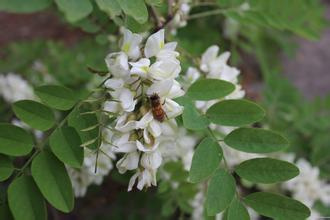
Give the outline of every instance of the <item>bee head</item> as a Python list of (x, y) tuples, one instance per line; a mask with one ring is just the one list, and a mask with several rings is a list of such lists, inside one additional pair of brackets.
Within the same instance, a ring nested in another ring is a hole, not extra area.
[(151, 101), (155, 101), (159, 99), (160, 98), (158, 94), (155, 93), (151, 95), (150, 98)]

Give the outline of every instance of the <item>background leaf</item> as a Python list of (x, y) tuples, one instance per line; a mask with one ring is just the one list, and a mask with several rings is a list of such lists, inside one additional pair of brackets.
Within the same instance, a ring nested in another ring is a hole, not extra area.
[(228, 126), (240, 126), (250, 124), (260, 120), (265, 116), (264, 110), (256, 104), (252, 102), (245, 100), (224, 100), (213, 105), (207, 110), (206, 115), (210, 121), (216, 124)]
[(7, 157), (3, 155), (0, 155), (0, 181), (3, 181), (9, 178), (11, 175), (14, 169), (14, 167), (11, 160)]
[(245, 206), (236, 198), (234, 198), (231, 203), (228, 209), (227, 216), (227, 220), (248, 220), (250, 219), (249, 214)]
[(55, 0), (56, 3), (59, 8), (65, 15), (68, 21), (74, 23), (72, 22), (76, 22), (84, 18), (90, 14), (92, 12), (93, 8), (92, 4), (91, 4), (90, 0)]
[(41, 86), (36, 88), (35, 91), (36, 95), (40, 98), (42, 102), (51, 107), (56, 109), (63, 110), (68, 110), (72, 108), (76, 102), (77, 100), (72, 90), (62, 86), (54, 85), (47, 85), (45, 86)]
[(116, 16), (121, 14), (121, 8), (117, 0), (96, 0), (96, 2), (99, 8), (103, 11), (107, 13), (108, 15), (112, 16)]
[(137, 21), (142, 24), (147, 22), (148, 18), (148, 11), (146, 6), (144, 0), (120, 0), (118, 2), (125, 13), (126, 14), (131, 16)]
[(50, 146), (53, 152), (57, 157), (60, 160), (64, 163), (68, 164), (68, 165), (76, 168), (80, 168), (83, 162), (84, 156), (84, 151), (83, 147), (80, 146), (81, 144), (80, 136), (79, 135), (74, 128), (70, 127), (63, 127), (55, 130), (52, 134), (50, 138)]
[(250, 153), (267, 153), (279, 151), (284, 149), (288, 147), (289, 143), (285, 138), (278, 134), (274, 132), (263, 129), (255, 128), (238, 128), (230, 133), (225, 137), (224, 142), (229, 146), (237, 150)]
[(189, 174), (189, 181), (193, 182), (194, 183), (200, 182), (210, 177), (219, 166), (220, 162), (222, 158), (222, 151), (220, 146), (212, 139), (208, 137), (205, 137), (197, 147), (194, 154)]
[(32, 136), (29, 134), (23, 129), (19, 127), (10, 124), (4, 123), (0, 123), (0, 153), (1, 153), (12, 156), (20, 156), (28, 154), (32, 149), (34, 144)]
[(33, 177), (23, 176), (14, 180), (11, 184), (8, 189), (8, 201), (10, 209), (12, 214), (16, 220), (46, 220), (47, 218), (46, 208), (44, 200), (32, 178)]
[(43, 10), (50, 6), (52, 2), (51, 0), (31, 0), (27, 1), (15, 0), (0, 0), (0, 11), (5, 11), (15, 13), (31, 13)]
[(221, 212), (227, 208), (230, 204), (234, 197), (236, 188), (234, 178), (228, 173), (224, 170), (220, 169), (218, 169), (214, 174), (209, 183), (207, 192), (206, 203), (207, 214), (210, 216), (213, 216)]
[(241, 177), (252, 182), (257, 183), (274, 183), (288, 180), (293, 178), (299, 175), (299, 169), (294, 165), (288, 162), (274, 159), (270, 158), (256, 158), (249, 160), (245, 161), (240, 164), (235, 168), (235, 172)]
[(18, 101), (13, 104), (13, 110), (18, 118), (20, 119), (33, 128), (44, 131), (49, 129), (54, 125), (55, 121), (55, 119), (52, 110), (46, 106), (37, 102), (29, 100), (21, 100), (23, 101)]
[(31, 172), (33, 177), (41, 192), (48, 202), (57, 209), (63, 212), (69, 212), (73, 210), (74, 204), (74, 199), (71, 182), (68, 175), (65, 167), (63, 163), (59, 161), (56, 157), (49, 152), (43, 151), (33, 160), (31, 168)]
[(204, 101), (215, 99), (219, 99), (224, 97), (228, 95), (232, 92), (234, 91), (235, 87), (234, 85), (228, 82), (223, 80), (213, 79), (200, 79), (195, 82), (189, 87), (187, 92), (186, 95), (192, 99), (195, 100), (206, 100)]
[(303, 204), (296, 200), (280, 195), (272, 193), (264, 192), (259, 192), (250, 194), (244, 198), (244, 203), (245, 203), (252, 208), (257, 212), (262, 215), (276, 219), (283, 219), (298, 220), (305, 219), (310, 216), (310, 210)]

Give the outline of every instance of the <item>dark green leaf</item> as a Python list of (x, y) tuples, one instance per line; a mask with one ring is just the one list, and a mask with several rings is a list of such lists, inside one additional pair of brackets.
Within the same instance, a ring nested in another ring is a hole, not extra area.
[(82, 19), (86, 17), (92, 12), (93, 8), (92, 4), (91, 4), (90, 0), (55, 0), (56, 3), (60, 10), (65, 14), (66, 18), (68, 21), (73, 23)]
[(43, 10), (48, 7), (49, 7), (52, 2), (51, 0), (31, 0), (27, 1), (17, 0), (0, 0), (0, 11), (5, 11), (15, 13), (31, 13)]
[(41, 86), (36, 88), (35, 91), (36, 95), (40, 98), (42, 102), (51, 107), (56, 109), (63, 110), (68, 110), (72, 108), (76, 102), (77, 100), (72, 90), (62, 86), (54, 85), (47, 85), (45, 86)]
[(203, 100), (207, 101), (208, 100), (219, 99), (224, 97), (228, 95), (235, 90), (235, 86), (227, 81), (215, 79), (200, 79), (195, 82), (189, 87), (187, 93), (185, 94), (191, 98), (191, 99), (196, 100)]
[(205, 180), (213, 174), (215, 170), (219, 167), (220, 162), (222, 158), (222, 151), (220, 146), (212, 139), (208, 137), (201, 141), (196, 150), (193, 157), (191, 166), (189, 174), (189, 181), (196, 183)]
[(33, 128), (44, 131), (49, 129), (54, 125), (55, 121), (54, 115), (51, 109), (44, 105), (34, 101), (28, 100), (24, 100), (16, 102), (13, 105), (13, 110), (18, 118), (20, 119)]
[(4, 202), (0, 201), (0, 220), (13, 220), (13, 218), (8, 205), (7, 202), (3, 201)]
[(45, 203), (43, 198), (33, 180), (32, 177), (23, 176), (14, 180), (11, 184), (8, 189), (8, 201), (11, 212), (16, 220), (46, 220), (47, 216)]
[(14, 167), (11, 160), (7, 157), (2, 155), (0, 155), (0, 181), (3, 181), (10, 177), (14, 169)]
[(285, 219), (296, 220), (307, 219), (310, 215), (310, 210), (303, 204), (296, 200), (280, 195), (272, 193), (264, 192), (256, 192), (258, 193), (253, 193), (249, 195), (244, 198), (244, 203), (245, 203), (252, 208), (257, 212), (262, 215), (272, 218), (277, 219)]
[(213, 216), (221, 212), (227, 208), (230, 204), (234, 197), (236, 188), (235, 183), (235, 181), (232, 175), (221, 169), (218, 169), (214, 174), (209, 183), (206, 200), (206, 205), (207, 213), (209, 216)]
[(148, 21), (148, 11), (146, 6), (144, 0), (120, 0), (118, 2), (125, 13), (126, 14), (131, 16), (137, 21), (142, 24)]
[(250, 153), (267, 153), (279, 151), (284, 149), (288, 147), (289, 143), (285, 138), (278, 134), (274, 132), (263, 129), (253, 128), (238, 128), (230, 133), (230, 134), (226, 136), (224, 140), (227, 145), (237, 150)]
[(80, 146), (81, 144), (80, 136), (79, 135), (74, 128), (70, 127), (61, 127), (63, 128), (59, 128), (51, 135), (50, 140), (50, 146), (53, 152), (57, 157), (59, 159), (64, 163), (76, 168), (80, 168), (83, 162), (84, 155), (84, 151), (82, 147)]
[(235, 172), (241, 177), (252, 182), (259, 183), (274, 183), (288, 180), (293, 178), (299, 175), (299, 169), (294, 165), (288, 162), (269, 158), (256, 158), (249, 160), (245, 161), (236, 167)]
[(23, 129), (19, 127), (10, 124), (4, 123), (0, 123), (0, 153), (1, 153), (12, 156), (20, 156), (28, 154), (32, 149), (34, 144), (32, 136), (29, 134)]
[(228, 126), (240, 126), (250, 124), (260, 120), (265, 116), (264, 110), (256, 104), (252, 102), (245, 100), (224, 100), (213, 105), (207, 110), (206, 115), (210, 120), (212, 122), (216, 124)]
[(68, 175), (64, 164), (60, 161), (53, 155), (49, 152), (44, 151), (39, 154), (32, 162), (31, 171), (33, 177), (40, 190), (43, 195), (52, 206), (59, 210), (63, 212), (69, 212), (73, 209), (74, 205), (74, 199), (71, 182)]
[(227, 218), (227, 220), (248, 220), (250, 219), (249, 214), (245, 206), (236, 198), (234, 198), (231, 203), (228, 209)]

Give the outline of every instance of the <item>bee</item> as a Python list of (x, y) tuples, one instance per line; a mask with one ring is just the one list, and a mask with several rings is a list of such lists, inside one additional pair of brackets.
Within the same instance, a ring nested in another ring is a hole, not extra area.
[(166, 119), (164, 118), (167, 117), (165, 112), (162, 108), (162, 106), (160, 98), (158, 94), (157, 93), (153, 93), (149, 98), (152, 111), (153, 117), (160, 122), (162, 122)]

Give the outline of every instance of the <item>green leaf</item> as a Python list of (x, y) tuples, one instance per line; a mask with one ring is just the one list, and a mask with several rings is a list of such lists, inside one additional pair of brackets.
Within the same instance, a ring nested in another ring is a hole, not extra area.
[(208, 137), (205, 137), (201, 142), (197, 147), (197, 148), (193, 156), (192, 162), (189, 174), (189, 180), (193, 183), (197, 183), (207, 179), (209, 177), (210, 177), (219, 166), (220, 162), (222, 158), (222, 151), (220, 146), (212, 139)]
[(265, 116), (265, 111), (261, 107), (254, 103), (246, 100), (224, 100), (213, 105), (207, 110), (206, 115), (210, 121), (216, 124), (228, 126), (240, 126), (250, 124), (260, 120)]
[(285, 181), (293, 178), (299, 175), (299, 169), (294, 165), (288, 162), (269, 158), (256, 158), (249, 160), (245, 161), (236, 167), (235, 172), (241, 177), (252, 182), (257, 183), (275, 183)]
[(32, 177), (27, 176), (23, 176), (14, 180), (11, 184), (8, 189), (8, 201), (11, 212), (16, 220), (46, 220), (47, 216), (46, 206), (43, 198), (33, 180)]
[(235, 185), (235, 181), (232, 175), (231, 175), (224, 170), (220, 169), (218, 169), (210, 180), (207, 192), (206, 203), (206, 207), (208, 216), (213, 216), (221, 212), (227, 208), (230, 204), (234, 197), (235, 193), (236, 186)]
[(11, 160), (7, 157), (2, 155), (0, 155), (0, 181), (3, 181), (9, 178), (11, 175), (14, 169), (14, 167)]
[(31, 13), (43, 10), (50, 6), (50, 4), (53, 2), (50, 0), (31, 0), (27, 1), (17, 0), (0, 0), (0, 11), (5, 11), (15, 13)]
[(227, 220), (248, 220), (250, 219), (249, 214), (245, 206), (236, 198), (234, 198), (231, 203), (228, 209), (227, 218)]
[(60, 110), (68, 110), (72, 108), (75, 104), (77, 102), (77, 98), (75, 96), (73, 91), (72, 90), (62, 86), (54, 85), (47, 85), (45, 86), (41, 86), (36, 88), (35, 91), (36, 95), (40, 98), (42, 102), (51, 107)]
[(126, 14), (131, 16), (137, 21), (142, 24), (148, 21), (148, 11), (146, 6), (144, 0), (120, 0), (118, 2), (125, 13)]
[(4, 202), (0, 201), (0, 220), (13, 220), (13, 218), (8, 205), (7, 203), (3, 201)]
[(284, 137), (274, 132), (263, 129), (255, 128), (238, 128), (230, 133), (225, 137), (224, 142), (229, 146), (237, 150), (250, 153), (268, 153), (273, 152), (280, 151), (288, 147), (289, 143)]
[(13, 110), (18, 118), (20, 119), (33, 128), (43, 131), (50, 129), (53, 125), (54, 125), (55, 121), (54, 115), (51, 109), (44, 105), (34, 101), (28, 100), (21, 100), (23, 101), (18, 101), (13, 104)]
[(49, 152), (43, 151), (33, 160), (31, 168), (31, 172), (34, 179), (40, 190), (43, 195), (52, 206), (61, 211), (66, 213), (72, 211), (74, 204), (74, 199), (71, 182), (68, 175), (64, 164), (60, 161), (53, 155)]
[(51, 135), (50, 140), (50, 145), (51, 149), (58, 159), (72, 167), (76, 168), (80, 168), (83, 162), (84, 155), (84, 151), (82, 147), (80, 147), (81, 143), (80, 137), (79, 135), (74, 128), (70, 127), (61, 127), (63, 128), (59, 128)]
[[(100, 9), (101, 10), (105, 12), (110, 16), (117, 16), (121, 14), (121, 8), (117, 0), (96, 0), (96, 2), (98, 6)], [(118, 0), (120, 1), (122, 0)]]
[(80, 110), (76, 110), (69, 114), (68, 122), (69, 126), (74, 127), (78, 133), (81, 139), (81, 143), (85, 143), (89, 142), (91, 144), (88, 144), (88, 148), (92, 149), (96, 149), (98, 148), (97, 141), (95, 141), (92, 143), (89, 141), (94, 140), (98, 138), (98, 127), (92, 130), (86, 131), (81, 131), (83, 130), (91, 127), (98, 123), (97, 117), (93, 114), (80, 115)]
[(262, 215), (272, 218), (277, 219), (285, 219), (296, 220), (307, 219), (310, 215), (310, 210), (303, 204), (296, 200), (280, 195), (272, 193), (264, 192), (256, 192), (249, 195), (245, 197), (243, 201), (257, 212)]
[(235, 90), (235, 86), (227, 81), (215, 79), (202, 79), (198, 80), (189, 87), (187, 93), (185, 94), (191, 98), (191, 99), (196, 100), (203, 100), (207, 101), (208, 100), (219, 99), (224, 97), (228, 95)]
[(72, 23), (76, 22), (86, 17), (92, 12), (93, 8), (92, 4), (91, 4), (90, 0), (55, 0), (56, 3), (59, 8), (65, 15), (67, 20)]
[(20, 156), (28, 154), (32, 149), (34, 144), (32, 136), (29, 134), (23, 129), (19, 127), (10, 124), (4, 123), (0, 123), (0, 153), (1, 153), (12, 156)]

